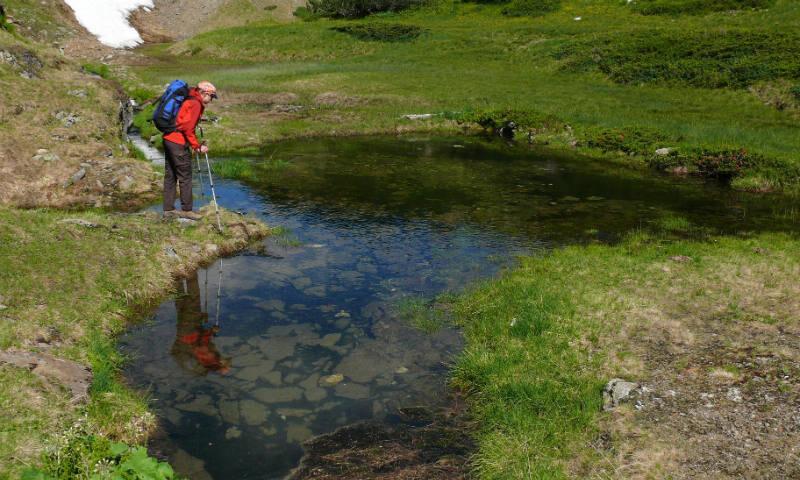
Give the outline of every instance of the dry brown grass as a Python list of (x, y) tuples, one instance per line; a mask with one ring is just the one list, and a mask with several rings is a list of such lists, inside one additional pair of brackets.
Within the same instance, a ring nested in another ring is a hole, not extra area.
[[(668, 257), (649, 263), (641, 274), (628, 272), (630, 279), (609, 293), (612, 298), (623, 299), (612, 334), (603, 341), (611, 360), (607, 366), (608, 376), (622, 376), (645, 384), (650, 391), (641, 398), (643, 406), (625, 405), (604, 418), (601, 428), (609, 442), (595, 449), (602, 461), (575, 460), (572, 469), (586, 476), (609, 478), (794, 478), (800, 474), (800, 418), (797, 414), (800, 403), (800, 275), (800, 258), (784, 241), (774, 247), (761, 241), (731, 249), (732, 239), (725, 239), (719, 248), (700, 247), (690, 262), (675, 262)], [(588, 471), (576, 465), (590, 463)]]
[[(120, 106), (124, 98), (112, 83), (82, 73), (79, 66), (51, 50), (40, 48), (0, 33), (0, 48), (18, 60), (0, 63), (0, 200), (0, 204), (30, 208), (87, 206), (104, 207), (121, 204), (134, 197), (140, 200), (153, 192), (154, 174), (149, 165), (131, 157), (123, 143), (118, 119)], [(40, 148), (58, 156), (57, 160), (49, 161), (34, 159)], [(81, 168), (85, 170), (85, 177), (74, 182), (69, 181)], [(23, 78), (25, 72), (35, 74), (34, 78)], [(25, 64), (25, 58), (33, 62), (32, 66)]]

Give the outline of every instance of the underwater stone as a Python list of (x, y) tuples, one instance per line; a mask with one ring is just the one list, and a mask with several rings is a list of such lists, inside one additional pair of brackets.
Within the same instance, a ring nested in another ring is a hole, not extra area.
[(247, 425), (259, 425), (264, 423), (268, 416), (268, 409), (261, 403), (248, 399), (240, 402), (240, 408), (242, 417)]
[(338, 384), (344, 380), (344, 376), (341, 374), (332, 374), (332, 375), (324, 377), (320, 380), (320, 385), (328, 387), (332, 387)]
[(369, 397), (370, 387), (351, 382), (349, 383), (340, 384), (335, 387), (335, 394), (338, 396), (355, 400)]
[(296, 387), (274, 388), (262, 387), (252, 392), (253, 397), (263, 402), (270, 403), (282, 403), (299, 400), (302, 397), (303, 393), (302, 389)]
[(232, 400), (221, 400), (219, 403), (219, 411), (222, 418), (226, 423), (235, 424), (239, 424), (240, 419), (239, 406), (239, 402)]

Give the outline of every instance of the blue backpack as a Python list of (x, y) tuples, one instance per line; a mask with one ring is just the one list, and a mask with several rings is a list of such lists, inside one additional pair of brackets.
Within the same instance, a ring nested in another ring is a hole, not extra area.
[(176, 129), (176, 119), (181, 106), (189, 95), (189, 86), (182, 80), (175, 80), (169, 84), (165, 91), (159, 99), (153, 114), (152, 120), (158, 130), (165, 134), (173, 133)]

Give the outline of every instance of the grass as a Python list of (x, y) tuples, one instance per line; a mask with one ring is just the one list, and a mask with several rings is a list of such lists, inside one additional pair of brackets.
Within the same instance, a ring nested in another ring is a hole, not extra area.
[[(635, 153), (628, 162), (644, 165), (655, 148), (673, 147), (683, 152), (745, 150), (766, 159), (748, 168), (738, 186), (792, 190), (800, 178), (796, 153), (800, 147), (796, 118), (791, 111), (774, 108), (743, 87), (764, 78), (797, 75), (792, 25), (800, 16), (800, 7), (794, 2), (778, 0), (770, 9), (680, 17), (667, 23), (661, 17), (639, 15), (619, 1), (563, 1), (560, 10), (535, 19), (503, 16), (503, 5), (439, 2), (427, 8), (351, 21), (325, 19), (283, 25), (262, 24), (211, 31), (171, 46), (154, 46), (141, 49), (153, 62), (134, 69), (146, 85), (159, 85), (176, 76), (192, 81), (208, 78), (221, 87), (222, 101), (210, 108), (223, 119), (208, 133), (218, 151), (258, 150), (274, 140), (304, 136), (461, 130), (450, 114), (419, 121), (403, 120), (403, 114), (515, 110), (557, 117), (570, 129), (536, 131), (536, 140), (566, 147), (577, 142), (578, 148), (596, 156), (619, 156), (617, 151), (605, 152), (581, 140), (596, 132), (609, 130), (658, 132), (659, 140), (647, 145), (648, 155)], [(336, 32), (332, 28), (363, 29), (381, 24), (414, 26), (429, 32), (408, 43), (363, 40)], [(293, 93), (300, 108), (289, 112), (257, 99), (284, 92)], [(315, 99), (328, 91), (350, 99), (333, 105), (319, 105)], [(686, 49), (692, 42), (702, 42), (706, 55)], [(597, 60), (591, 55), (595, 49), (602, 54)]]
[[(87, 433), (137, 445), (145, 440), (156, 419), (147, 409), (146, 399), (119, 383), (118, 372), (123, 359), (116, 349), (113, 337), (124, 329), (130, 319), (137, 317), (142, 308), (169, 291), (174, 274), (188, 271), (211, 257), (205, 249), (192, 250), (192, 245), (219, 244), (221, 253), (242, 247), (247, 240), (233, 233), (219, 237), (210, 223), (182, 230), (176, 223), (162, 223), (155, 214), (137, 215), (113, 214), (88, 211), (71, 213), (52, 210), (19, 210), (0, 207), (0, 289), (6, 306), (0, 317), (0, 348), (38, 349), (44, 344), (48, 353), (92, 366), (93, 376), (90, 402), (84, 406), (70, 406), (66, 395), (56, 386), (43, 383), (34, 376), (13, 371), (7, 367), (0, 368), (0, 403), (4, 407), (0, 413), (0, 471), (15, 477), (26, 465), (41, 465), (48, 445), (55, 445), (68, 426), (85, 417)], [(61, 221), (70, 218), (81, 218), (98, 225), (95, 229)], [(181, 260), (173, 261), (163, 251), (170, 244), (181, 254)], [(260, 226), (252, 230), (257, 235), (266, 233)], [(240, 222), (240, 217), (230, 214), (229, 221)]]
[[(783, 326), (793, 324), (798, 302), (777, 309), (765, 295), (793, 295), (798, 254), (796, 236), (777, 234), (731, 238), (714, 237), (681, 239), (675, 232), (686, 234), (693, 228), (682, 219), (666, 218), (654, 231), (634, 233), (618, 246), (568, 247), (541, 257), (525, 259), (519, 269), (498, 280), (482, 285), (455, 303), (454, 316), (463, 329), (468, 343), (453, 372), (453, 384), (467, 393), (479, 428), (479, 450), (473, 462), (478, 478), (581, 478), (611, 476), (613, 467), (625, 472), (636, 459), (616, 459), (591, 446), (601, 426), (620, 428), (627, 420), (600, 413), (601, 387), (609, 378), (618, 377), (656, 383), (661, 346), (655, 341), (664, 327), (675, 337), (711, 327), (728, 342), (734, 330), (751, 328), (753, 318), (763, 318)], [(658, 447), (642, 439), (615, 439), (615, 449), (635, 448), (639, 459), (654, 456), (642, 466), (642, 478), (660, 474), (655, 460)], [(763, 245), (775, 246), (776, 254), (766, 257), (757, 249)], [(713, 318), (711, 312), (728, 310), (735, 304), (735, 313)], [(722, 362), (703, 352), (693, 352), (707, 362)], [(679, 254), (693, 260), (679, 264), (669, 259)], [(722, 350), (747, 340), (745, 335)], [(761, 350), (776, 352), (766, 343)], [(689, 445), (685, 435), (678, 444)], [(678, 441), (670, 436), (662, 442)], [(692, 294), (702, 288), (703, 296)]]

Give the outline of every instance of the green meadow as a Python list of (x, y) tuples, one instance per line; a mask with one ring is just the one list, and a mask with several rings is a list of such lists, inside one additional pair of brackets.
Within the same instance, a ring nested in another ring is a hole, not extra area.
[[(176, 76), (194, 80), (207, 78), (218, 84), (224, 97), (212, 110), (222, 117), (217, 131), (208, 137), (218, 151), (260, 150), (273, 140), (302, 136), (424, 131), (456, 131), (479, 126), (471, 120), (480, 115), (516, 121), (519, 135), (533, 134), (534, 141), (578, 148), (594, 155), (619, 158), (636, 165), (651, 164), (661, 168), (687, 167), (691, 171), (734, 178), (735, 185), (750, 190), (793, 190), (800, 175), (798, 159), (798, 99), (793, 90), (800, 81), (800, 36), (795, 28), (800, 20), (800, 4), (779, 0), (768, 8), (667, 15), (641, 14), (642, 8), (611, 0), (563, 1), (559, 9), (541, 16), (508, 16), (503, 5), (443, 1), (405, 12), (376, 14), (360, 20), (320, 19), (287, 24), (263, 23), (212, 31), (172, 45), (149, 46), (140, 50), (152, 60), (134, 71), (153, 90)], [(656, 149), (667, 147), (674, 150), (666, 161), (652, 158)], [(558, 125), (544, 125), (529, 117), (555, 117)], [(432, 119), (406, 120), (402, 115), (433, 113)], [(293, 94), (282, 100), (276, 94)]]

